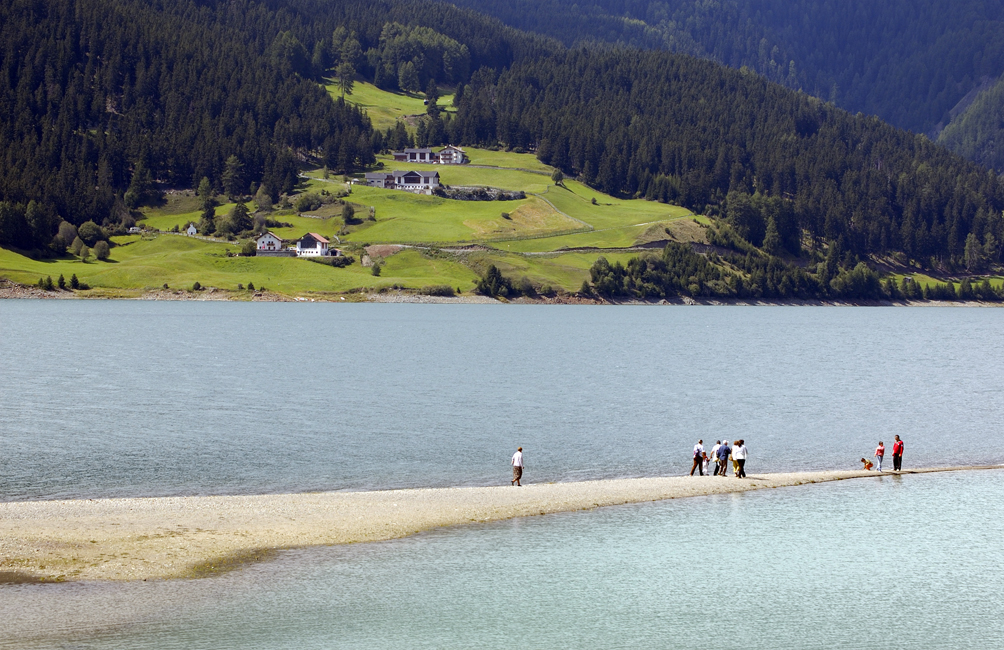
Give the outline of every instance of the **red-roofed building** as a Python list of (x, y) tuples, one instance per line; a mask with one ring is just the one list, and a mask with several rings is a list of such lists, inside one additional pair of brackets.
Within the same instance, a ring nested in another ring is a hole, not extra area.
[(327, 256), (329, 253), (329, 241), (322, 236), (316, 233), (308, 233), (297, 241), (296, 252), (298, 256)]

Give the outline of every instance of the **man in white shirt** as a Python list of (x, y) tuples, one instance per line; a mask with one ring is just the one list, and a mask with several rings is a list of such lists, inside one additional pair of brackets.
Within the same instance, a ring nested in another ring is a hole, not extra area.
[(523, 470), (523, 460), (522, 447), (519, 447), (512, 457), (513, 477), (511, 485), (521, 486), (520, 481)]
[(699, 471), (701, 476), (703, 476), (703, 469), (702, 465), (703, 461), (703, 454), (704, 450), (703, 445), (703, 440), (699, 440), (697, 444), (695, 445), (693, 455), (693, 463), (690, 475), (692, 476), (695, 470)]
[(709, 454), (709, 458), (711, 462), (715, 464), (714, 475), (718, 475), (719, 471), (718, 462), (718, 451), (721, 446), (721, 441), (717, 440), (715, 444), (712, 448)]

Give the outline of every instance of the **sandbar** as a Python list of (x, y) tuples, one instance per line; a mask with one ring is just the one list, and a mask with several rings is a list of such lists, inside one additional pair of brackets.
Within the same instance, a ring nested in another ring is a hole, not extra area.
[[(208, 496), (0, 502), (0, 582), (140, 580), (202, 577), (264, 559), (282, 549), (388, 540), (436, 528), (624, 504), (694, 496), (731, 493), (858, 478), (890, 478), (896, 474), (861, 470), (759, 474), (747, 478), (678, 476), (505, 486), (230, 496)], [(999, 468), (998, 466), (913, 469), (900, 474)]]

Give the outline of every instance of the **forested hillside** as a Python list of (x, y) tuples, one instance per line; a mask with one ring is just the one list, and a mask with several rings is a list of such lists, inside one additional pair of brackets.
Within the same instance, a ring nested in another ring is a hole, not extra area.
[(1004, 3), (999, 0), (894, 0), (883, 2), (852, 0), (837, 3), (814, 0), (596, 0), (587, 4), (564, 0), (453, 0), (457, 3), (498, 17), (509, 25), (556, 37), (568, 44), (596, 41), (648, 48), (663, 48), (716, 60), (733, 67), (746, 66), (781, 84), (808, 92), (852, 111), (878, 115), (893, 125), (927, 134), (948, 123), (951, 108), (986, 77), (995, 78), (1004, 73)]
[(1002, 239), (1004, 188), (996, 175), (935, 145), (925, 138), (897, 130), (873, 118), (856, 117), (805, 95), (792, 93), (753, 74), (727, 69), (710, 62), (662, 52), (576, 50), (550, 59), (518, 62), (498, 77), (479, 73), (466, 88), (454, 129), (464, 141), (501, 142), (513, 147), (536, 148), (539, 158), (613, 195), (634, 195), (680, 203), (698, 211), (726, 216), (744, 239), (760, 247), (772, 222), (789, 254), (799, 254), (803, 230), (814, 240), (842, 241), (859, 255), (903, 250), (910, 258), (960, 258), (970, 233), (982, 244), (989, 237), (997, 257)]
[(968, 158), (1004, 174), (1004, 77), (998, 82), (976, 96), (968, 108), (952, 120), (939, 136), (938, 143)]
[[(67, 243), (53, 240), (59, 221), (113, 223), (166, 187), (210, 186), (236, 199), (262, 188), (274, 197), (293, 188), (300, 165), (308, 160), (338, 173), (358, 171), (373, 163), (375, 153), (416, 141), (424, 146), (452, 143), (534, 152), (540, 160), (609, 194), (677, 203), (726, 221), (719, 244), (741, 250), (752, 244), (778, 256), (799, 257), (804, 249), (839, 249), (860, 257), (898, 252), (925, 265), (957, 265), (976, 247), (988, 261), (999, 261), (1004, 195), (999, 178), (922, 138), (893, 128), (874, 118), (856, 116), (750, 73), (685, 55), (614, 47), (564, 49), (558, 42), (508, 28), (497, 20), (442, 2), (383, 0), (234, 0), (230, 2), (170, 0), (152, 4), (135, 0), (12, 0), (0, 8), (0, 245), (62, 253)], [(374, 131), (368, 117), (340, 97), (332, 100), (320, 83), (333, 77), (347, 96), (358, 78), (385, 88), (433, 97), (441, 86), (455, 90), (456, 114), (441, 112), (433, 101), (412, 134), (402, 121), (386, 132)]]
[[(203, 177), (227, 195), (244, 194), (260, 183), (274, 196), (293, 188), (298, 164), (306, 153), (318, 153), (334, 171), (352, 171), (373, 161), (373, 133), (368, 119), (352, 106), (332, 101), (316, 82), (329, 66), (337, 28), (357, 34), (366, 50), (380, 46), (385, 26), (396, 19), (447, 26), (464, 44), (464, 57), (451, 77), (437, 76), (437, 81), (456, 82), (470, 74), (470, 67), (507, 65), (523, 46), (543, 42), (540, 38), (513, 37), (514, 31), (447, 5), (427, 4), (422, 12), (391, 2), (254, 1), (200, 2), (177, 0), (149, 3), (138, 0), (13, 0), (0, 4), (0, 212), (0, 243), (28, 249), (47, 247), (59, 217), (78, 224), (117, 218), (116, 196), (136, 205), (155, 193), (157, 180), (169, 186), (196, 187)], [(384, 42), (388, 57), (417, 58), (419, 53)], [(361, 56), (360, 71), (372, 73)]]

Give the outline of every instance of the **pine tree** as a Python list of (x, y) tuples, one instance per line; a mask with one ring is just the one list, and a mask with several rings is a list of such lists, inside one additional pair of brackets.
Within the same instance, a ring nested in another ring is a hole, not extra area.
[(768, 255), (775, 256), (779, 255), (782, 249), (780, 237), (774, 217), (769, 217), (767, 223), (766, 231), (763, 242), (763, 249)]
[(222, 176), (222, 180), (225, 194), (232, 200), (236, 201), (242, 196), (245, 185), (244, 180), (244, 165), (236, 155), (232, 155), (227, 158)]
[(414, 65), (411, 61), (400, 64), (398, 76), (398, 84), (401, 90), (407, 93), (417, 93), (420, 89), (420, 80)]
[(200, 199), (200, 207), (204, 210), (214, 207), (215, 203), (210, 183), (208, 177), (203, 177), (198, 186), (197, 194)]

